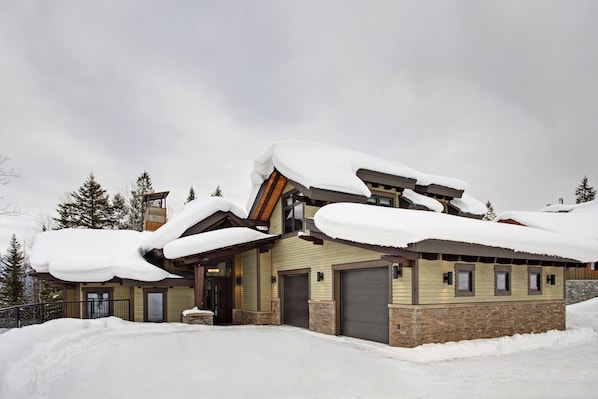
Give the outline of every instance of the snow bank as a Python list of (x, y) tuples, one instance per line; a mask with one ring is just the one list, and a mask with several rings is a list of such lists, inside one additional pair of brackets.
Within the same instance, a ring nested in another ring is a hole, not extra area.
[(376, 207), (362, 204), (337, 203), (324, 206), (316, 212), (314, 219), (317, 228), (330, 237), (361, 243), (399, 248), (405, 248), (411, 244), (433, 239), (475, 244), (508, 249), (518, 252), (552, 256), (576, 260), (580, 262), (598, 261), (598, 246), (594, 240), (579, 238), (533, 228), (465, 218), (446, 214), (394, 208)]
[(214, 315), (214, 312), (213, 312), (209, 310), (201, 310), (196, 307), (195, 307), (191, 309), (187, 309), (183, 310), (182, 315), (185, 316), (196, 314), (205, 315)]
[(444, 206), (440, 202), (435, 199), (418, 193), (410, 189), (404, 189), (402, 196), (409, 201), (414, 204), (423, 206), (434, 212), (444, 212)]
[(167, 243), (164, 247), (164, 256), (169, 259), (174, 259), (186, 256), (205, 252), (236, 245), (257, 241), (273, 237), (275, 237), (246, 227), (231, 227), (193, 235), (177, 239)]
[(252, 175), (253, 188), (249, 208), (255, 199), (261, 185), (269, 176), (275, 168), (286, 177), (308, 188), (316, 188), (370, 197), (371, 193), (367, 186), (356, 176), (357, 170), (364, 169), (414, 179), (421, 185), (429, 185), (434, 184), (459, 190), (466, 190), (466, 184), (461, 180), (453, 178), (428, 174), (417, 171), (398, 162), (381, 159), (363, 153), (334, 146), (298, 141), (284, 141), (273, 145), (259, 157), (255, 159)]
[(454, 206), (463, 212), (474, 215), (486, 215), (487, 209), (484, 203), (464, 193), (461, 198), (456, 198), (450, 201), (450, 204)]
[(101, 282), (110, 280), (115, 277), (144, 281), (158, 281), (168, 278), (180, 278), (147, 262), (143, 257), (139, 250), (142, 233), (135, 231), (119, 230), (64, 229), (38, 233), (35, 239), (30, 258), (31, 265), (37, 272), (48, 273), (57, 278), (65, 281), (80, 282)]
[(162, 249), (169, 242), (177, 239), (189, 228), (210, 216), (218, 212), (230, 212), (242, 219), (247, 218), (247, 213), (243, 210), (231, 202), (221, 197), (208, 197), (206, 198), (199, 198), (189, 202), (184, 206), (183, 210), (162, 226), (151, 234), (144, 235), (141, 245), (143, 251), (148, 252), (154, 249)]

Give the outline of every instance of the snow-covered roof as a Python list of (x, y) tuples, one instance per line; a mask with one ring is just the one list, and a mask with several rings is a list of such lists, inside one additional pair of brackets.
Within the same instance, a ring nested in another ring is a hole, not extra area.
[(221, 197), (202, 197), (191, 201), (185, 205), (183, 209), (170, 220), (151, 234), (145, 235), (141, 243), (141, 247), (143, 251), (147, 252), (153, 249), (162, 249), (168, 243), (179, 238), (186, 230), (210, 216), (218, 212), (230, 212), (242, 219), (247, 218), (247, 213), (239, 207), (231, 202)]
[(432, 211), (439, 212), (444, 212), (444, 206), (440, 202), (435, 199), (418, 193), (410, 189), (405, 189), (403, 192), (402, 197), (406, 199), (410, 202), (415, 205), (419, 205), (423, 206)]
[(361, 204), (338, 203), (325, 206), (316, 212), (314, 219), (316, 227), (328, 236), (359, 243), (407, 249), (409, 245), (429, 240), (440, 240), (481, 245), (512, 250), (518, 252), (576, 260), (580, 262), (598, 261), (598, 246), (596, 241), (538, 229), (466, 218), (440, 213), (392, 208), (377, 207)]
[(487, 211), (485, 204), (478, 200), (464, 193), (461, 198), (455, 198), (449, 202), (450, 204), (461, 211), (461, 212), (473, 215), (485, 215)]
[(197, 234), (181, 238), (167, 243), (164, 247), (164, 256), (169, 259), (174, 259), (200, 253), (202, 253), (228, 247), (258, 241), (275, 237), (275, 236), (267, 234), (245, 227), (231, 227)]
[(35, 239), (30, 258), (31, 265), (38, 273), (49, 273), (60, 280), (76, 282), (102, 282), (110, 280), (115, 277), (140, 281), (159, 281), (169, 278), (181, 278), (147, 262), (143, 257), (139, 249), (141, 240), (144, 234), (136, 231), (120, 230), (65, 229), (38, 233)]
[(523, 225), (536, 228), (569, 235), (573, 236), (598, 240), (598, 202), (597, 200), (580, 204), (570, 205), (562, 204), (554, 205), (544, 208), (540, 211), (510, 211), (502, 213), (498, 216), (496, 220), (513, 220)]
[(253, 203), (261, 185), (275, 169), (289, 179), (309, 188), (315, 188), (368, 197), (372, 195), (365, 183), (355, 174), (361, 169), (414, 179), (418, 185), (427, 186), (433, 184), (457, 190), (466, 190), (466, 185), (464, 181), (454, 178), (427, 174), (408, 167), (398, 162), (385, 160), (356, 151), (334, 146), (298, 141), (284, 141), (273, 145), (254, 161), (254, 169), (252, 173), (253, 192), (250, 198), (249, 208)]

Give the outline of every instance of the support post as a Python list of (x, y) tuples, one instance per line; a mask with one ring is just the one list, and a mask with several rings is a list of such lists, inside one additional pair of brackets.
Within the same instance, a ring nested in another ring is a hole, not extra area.
[(204, 281), (205, 267), (200, 265), (199, 265), (194, 268), (195, 274), (195, 292), (194, 290), (195, 298), (195, 306), (199, 309), (204, 309), (204, 294), (203, 296), (204, 288)]

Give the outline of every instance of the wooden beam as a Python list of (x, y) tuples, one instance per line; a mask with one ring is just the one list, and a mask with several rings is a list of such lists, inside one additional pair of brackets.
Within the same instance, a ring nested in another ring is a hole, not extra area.
[(195, 270), (195, 288), (194, 292), (195, 296), (195, 306), (199, 309), (203, 309), (204, 307), (203, 293), (204, 289), (204, 282), (205, 266), (200, 265), (195, 267), (194, 272)]

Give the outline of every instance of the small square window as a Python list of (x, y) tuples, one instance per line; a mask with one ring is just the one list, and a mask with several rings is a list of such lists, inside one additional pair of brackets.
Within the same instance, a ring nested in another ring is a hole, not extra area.
[(541, 282), (542, 274), (542, 268), (528, 268), (528, 291), (529, 295), (542, 295), (542, 280)]
[(456, 296), (475, 296), (475, 265), (463, 264), (455, 264), (456, 281), (455, 288), (456, 292)]
[(495, 296), (501, 296), (511, 295), (511, 266), (495, 266)]
[(372, 196), (368, 198), (367, 203), (371, 205), (374, 205), (386, 207), (394, 207), (394, 198), (390, 197), (387, 197), (379, 195), (372, 195)]

